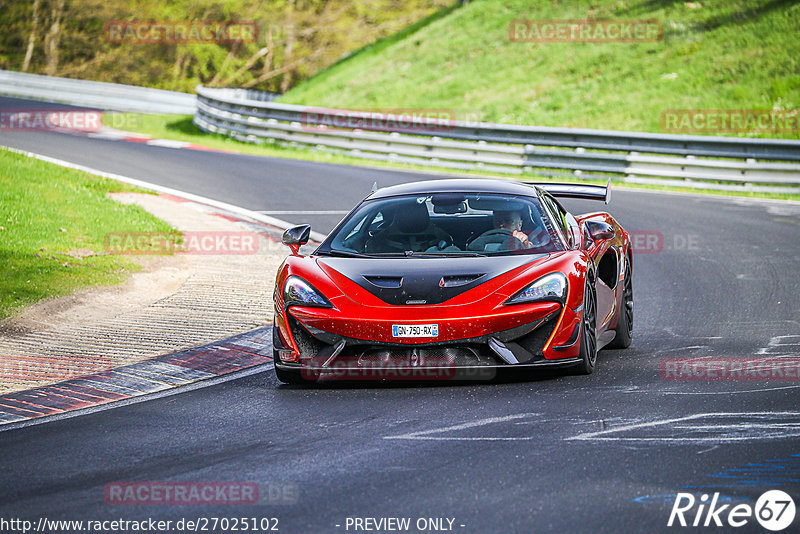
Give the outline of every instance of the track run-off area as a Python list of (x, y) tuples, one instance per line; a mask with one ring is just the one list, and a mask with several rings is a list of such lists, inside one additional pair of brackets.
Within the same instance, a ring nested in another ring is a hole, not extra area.
[[(596, 372), (588, 377), (543, 373), (489, 383), (280, 386), (268, 364), (262, 372), (142, 402), (0, 432), (0, 514), (1, 518), (88, 520), (196, 520), (200, 518), (276, 518), (280, 532), (355, 532), (358, 518), (410, 518), (413, 532), (422, 518), (426, 531), (490, 532), (654, 532), (692, 529), (667, 525), (677, 493), (718, 495), (718, 503), (753, 505), (766, 490), (783, 490), (800, 505), (800, 383), (798, 376), (690, 377), (676, 372), (686, 359), (779, 358), (800, 357), (800, 203), (615, 189), (609, 206), (587, 201), (565, 201), (573, 213), (606, 209), (640, 240), (634, 258), (635, 325), (632, 345), (628, 350), (600, 352)], [(202, 196), (312, 227), (324, 234), (377, 183), (381, 186), (445, 176), (192, 150), (45, 132), (2, 132), (0, 144)], [(109, 497), (109, 486), (129, 482), (231, 483), (258, 488), (256, 501), (243, 503), (121, 505)], [(764, 532), (753, 517), (738, 532)], [(8, 107), (33, 107), (30, 102), (1, 99)], [(684, 516), (694, 522), (697, 506)]]

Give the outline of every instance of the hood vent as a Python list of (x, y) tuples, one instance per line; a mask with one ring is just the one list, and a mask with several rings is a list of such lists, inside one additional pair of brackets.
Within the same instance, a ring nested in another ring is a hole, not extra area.
[(478, 274), (450, 275), (446, 275), (442, 277), (438, 286), (446, 288), (457, 287), (472, 283), (485, 275), (487, 273), (480, 273)]
[(394, 276), (376, 276), (364, 275), (365, 279), (372, 284), (378, 287), (388, 289), (396, 289), (401, 287), (402, 283), (402, 277)]
[[(388, 304), (401, 306), (427, 304), (434, 305), (443, 303), (504, 273), (528, 263), (544, 258), (545, 255), (522, 254), (518, 255), (483, 257), (464, 257), (442, 258), (435, 257), (405, 258), (352, 258), (323, 256), (317, 259), (319, 263), (338, 272)], [(476, 293), (476, 298), (483, 296)]]

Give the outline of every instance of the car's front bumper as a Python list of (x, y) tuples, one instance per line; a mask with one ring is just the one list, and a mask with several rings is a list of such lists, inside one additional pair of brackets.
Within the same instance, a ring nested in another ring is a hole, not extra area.
[[(362, 319), (354, 321), (361, 329), (354, 329), (348, 320), (325, 321), (322, 317), (292, 310), (276, 318), (273, 340), (277, 358), (275, 364), (281, 370), (298, 372), (307, 379), (332, 378), (355, 380), (379, 379), (438, 380), (462, 379), (467, 380), (491, 379), (501, 369), (517, 368), (522, 369), (569, 366), (577, 363), (577, 331), (573, 331), (574, 312), (555, 303), (548, 303), (544, 306), (520, 308), (512, 321), (491, 317), (480, 323), (484, 328), (472, 328), (480, 334), (470, 337), (418, 340), (392, 340), (384, 335), (378, 340), (341, 334), (354, 332), (371, 333), (390, 330), (391, 320)], [(471, 319), (447, 319), (451, 331), (462, 331), (461, 323)], [(554, 338), (560, 338), (563, 344), (547, 351), (554, 357), (545, 357), (546, 348)], [(569, 331), (559, 336), (557, 330), (564, 327), (566, 317)], [(428, 318), (417, 318), (417, 324)], [(510, 323), (515, 326), (502, 329)]]

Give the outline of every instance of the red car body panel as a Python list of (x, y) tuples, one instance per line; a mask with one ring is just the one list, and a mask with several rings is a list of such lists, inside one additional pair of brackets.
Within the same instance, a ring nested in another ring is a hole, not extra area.
[[(533, 323), (557, 312), (556, 322), (541, 352), (546, 361), (571, 360), (578, 358), (580, 347), (576, 340), (582, 320), (584, 282), (587, 274), (595, 279), (597, 302), (597, 339), (600, 348), (613, 339), (622, 302), (622, 289), (626, 263), (632, 260), (629, 234), (606, 212), (595, 212), (576, 217), (580, 244), (573, 249), (549, 254), (496, 276), (439, 304), (421, 305), (390, 305), (328, 264), (325, 256), (290, 255), (280, 267), (276, 281), (275, 304), (275, 326), (283, 349), (279, 360), (290, 364), (300, 362), (302, 352), (288, 323), (290, 318), (312, 331), (316, 330), (344, 338), (385, 345), (411, 347), (466, 340), (489, 335)], [(543, 276), (555, 272), (563, 273), (567, 277), (568, 289), (565, 303), (543, 302), (506, 304), (510, 298)], [(297, 276), (308, 282), (331, 303), (331, 307), (293, 305), (285, 309), (282, 298), (282, 290), (289, 276)], [(397, 323), (413, 325), (438, 324), (437, 338), (400, 338), (392, 336), (392, 325)], [(586, 221), (599, 221), (612, 226), (615, 232), (614, 238), (592, 242), (584, 228)], [(402, 258), (396, 261), (426, 261)]]

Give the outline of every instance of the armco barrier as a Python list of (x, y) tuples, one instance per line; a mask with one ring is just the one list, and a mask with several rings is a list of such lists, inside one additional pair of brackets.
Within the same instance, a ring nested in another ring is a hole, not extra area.
[(415, 124), (413, 131), (387, 128), (327, 128), (316, 125), (308, 118), (320, 115), (345, 116), (357, 124), (391, 122), (392, 115), (345, 110), (333, 110), (272, 102), (275, 95), (237, 89), (215, 89), (197, 86), (198, 100), (194, 123), (205, 131), (226, 134), (243, 141), (257, 143), (272, 140), (291, 145), (303, 145), (359, 157), (459, 169), (473, 169), (517, 173), (535, 169), (555, 169), (581, 175), (585, 173), (610, 173), (622, 176), (622, 181), (712, 189), (800, 193), (800, 142), (791, 140), (741, 138), (642, 133), (583, 129), (537, 127), (456, 121), (428, 128)]
[(195, 113), (196, 95), (135, 86), (38, 75), (0, 70), (0, 95), (89, 107), (98, 109), (129, 112), (191, 114)]

